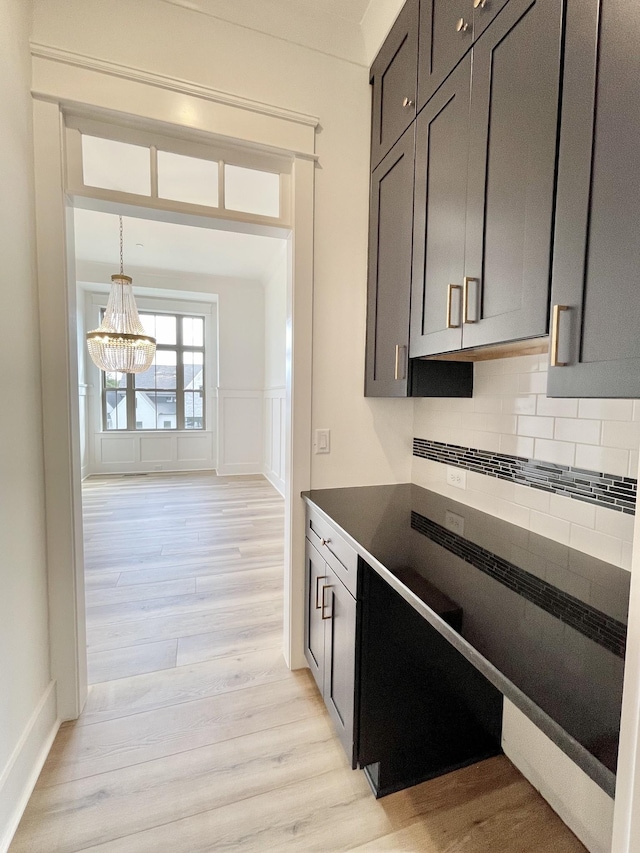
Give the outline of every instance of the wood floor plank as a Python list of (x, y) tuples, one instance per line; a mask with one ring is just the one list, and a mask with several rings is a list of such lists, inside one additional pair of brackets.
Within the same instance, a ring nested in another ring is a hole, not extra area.
[[(106, 589), (87, 590), (86, 601), (88, 607), (110, 604), (117, 604), (179, 595), (192, 594), (196, 592), (196, 579), (185, 578), (131, 586), (127, 585)], [(201, 592), (207, 592), (204, 588)]]
[(84, 725), (137, 713), (241, 689), (248, 686), (286, 679), (289, 675), (280, 648), (270, 648), (256, 652), (213, 660), (160, 672), (135, 676), (92, 686), (79, 724)]
[(114, 587), (116, 586), (120, 577), (120, 572), (106, 572), (92, 575), (85, 573), (85, 589), (88, 591), (96, 589), (104, 589)]
[(283, 642), (283, 634), (280, 614), (269, 626), (261, 620), (256, 624), (241, 628), (237, 627), (222, 629), (205, 634), (181, 637), (178, 641), (177, 665), (181, 666), (234, 654), (242, 654), (270, 647), (282, 648)]
[(176, 667), (178, 639), (159, 642), (154, 642), (105, 651), (91, 652), (87, 654), (88, 676), (90, 684), (96, 684), (139, 674), (155, 672)]
[(62, 728), (38, 782), (38, 787), (48, 787), (210, 745), (323, 714), (323, 704), (307, 672), (292, 679), (253, 686), (245, 689), (161, 708), (86, 726), (72, 724)]
[(141, 570), (133, 567), (120, 573), (119, 586), (192, 577), (206, 577), (233, 572), (236, 576), (248, 571), (277, 568), (280, 572), (284, 573), (283, 559), (279, 560), (270, 555), (258, 557), (242, 557), (239, 552), (232, 558), (205, 560), (195, 558), (190, 560), (151, 564), (145, 564), (150, 567)]

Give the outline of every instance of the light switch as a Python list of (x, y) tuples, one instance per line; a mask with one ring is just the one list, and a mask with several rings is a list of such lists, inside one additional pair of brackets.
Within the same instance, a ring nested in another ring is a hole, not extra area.
[(319, 454), (330, 454), (330, 429), (317, 429), (315, 432), (314, 453)]

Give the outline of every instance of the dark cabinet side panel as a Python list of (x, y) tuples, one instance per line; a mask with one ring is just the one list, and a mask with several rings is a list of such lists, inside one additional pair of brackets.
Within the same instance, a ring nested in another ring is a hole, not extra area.
[(375, 167), (413, 121), (416, 116), (418, 44), (418, 0), (408, 0), (401, 12), (371, 68), (371, 82), (373, 86), (371, 168)]
[(474, 46), (465, 275), (468, 279), (466, 299), (469, 308), (463, 332), (463, 346), (467, 348), (544, 335), (548, 332), (550, 265), (554, 204), (562, 34), (562, 0), (513, 0)]
[(417, 121), (416, 148), (416, 177), (415, 192), (410, 355), (415, 357), (457, 350), (461, 347), (462, 291), (464, 267), (470, 89), (471, 77), (471, 58), (467, 56), (420, 114)]
[(554, 255), (552, 303), (568, 307), (558, 317), (557, 341), (559, 361), (568, 365), (549, 368), (548, 392), (550, 396), (617, 397), (640, 397), (640, 337), (637, 330), (640, 313), (640, 244), (636, 235), (640, 218), (640, 88), (637, 83), (640, 78), (640, 4), (631, 0), (568, 0), (565, 84), (558, 176), (558, 209)]
[(371, 183), (368, 285), (365, 396), (408, 396), (408, 356), (412, 236), (414, 160), (414, 127), (410, 127), (373, 173)]

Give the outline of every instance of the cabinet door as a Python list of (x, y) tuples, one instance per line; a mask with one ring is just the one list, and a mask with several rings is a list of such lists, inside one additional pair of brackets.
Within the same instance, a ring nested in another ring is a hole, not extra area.
[(418, 111), (424, 106), (462, 58), (471, 49), (473, 36), (473, 15), (472, 0), (422, 0), (420, 11), (418, 84)]
[(506, 4), (509, 0), (473, 0), (473, 31), (474, 39), (477, 39), (493, 20), (498, 13)]
[(371, 82), (373, 86), (371, 166), (375, 167), (413, 121), (416, 116), (418, 36), (418, 0), (408, 0), (403, 8), (371, 68)]
[(325, 615), (330, 616), (325, 623), (325, 666), (323, 695), (338, 736), (349, 758), (353, 763), (354, 747), (355, 672), (356, 632), (356, 601), (328, 566), (330, 589), (325, 591)]
[(315, 680), (322, 693), (324, 686), (325, 654), (325, 623), (323, 619), (322, 601), (323, 587), (329, 584), (326, 564), (308, 540), (306, 544), (305, 599), (305, 656)]
[(551, 356), (558, 347), (557, 361), (568, 365), (550, 367), (547, 392), (550, 396), (583, 397), (640, 397), (640, 337), (637, 326), (640, 315), (640, 243), (637, 236), (640, 219), (640, 145), (640, 52), (637, 45), (640, 32), (640, 4), (635, 0), (570, 0), (567, 5), (567, 25), (563, 103), (558, 172), (558, 193), (553, 268), (552, 303), (569, 309), (558, 313), (557, 333), (551, 336)]
[(416, 159), (410, 353), (414, 357), (458, 350), (461, 346), (462, 289), (464, 268), (471, 64), (471, 57), (467, 56), (420, 114), (417, 121), (416, 144)]
[(412, 236), (414, 159), (414, 128), (412, 125), (373, 173), (371, 183), (369, 251), (365, 396), (408, 396), (408, 357)]
[(545, 335), (548, 330), (549, 290), (556, 164), (563, 0), (512, 0), (474, 46), (471, 106), (468, 202), (465, 262), (465, 319), (462, 346), (466, 348)]

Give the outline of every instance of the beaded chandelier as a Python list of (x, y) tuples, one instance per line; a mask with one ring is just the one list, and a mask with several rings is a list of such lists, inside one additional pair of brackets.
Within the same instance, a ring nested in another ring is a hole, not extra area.
[(123, 226), (121, 215), (119, 219), (120, 233), (120, 273), (111, 276), (111, 288), (104, 317), (99, 328), (87, 334), (87, 344), (90, 356), (95, 365), (103, 371), (125, 373), (140, 373), (148, 370), (152, 363), (156, 348), (156, 339), (147, 335), (140, 320), (132, 289), (132, 278), (123, 273)]

